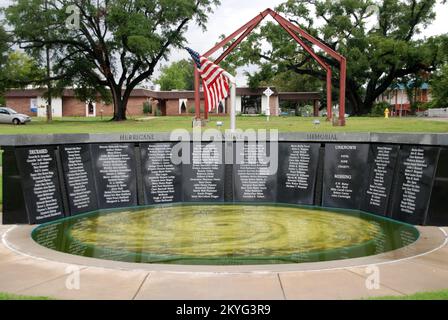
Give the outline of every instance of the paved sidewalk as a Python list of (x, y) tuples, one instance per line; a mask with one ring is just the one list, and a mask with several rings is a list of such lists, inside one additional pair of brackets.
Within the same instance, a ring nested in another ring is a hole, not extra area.
[[(244, 272), (238, 273), (221, 272), (217, 273), (205, 272), (174, 272), (112, 269), (88, 266), (79, 267), (80, 281), (80, 290), (69, 290), (66, 285), (73, 285), (72, 277), (73, 265), (29, 257), (10, 250), (2, 241), (0, 245), (0, 291), (18, 294), (48, 296), (59, 299), (215, 299), (219, 300), (234, 299), (358, 299), (376, 296), (412, 294), (416, 292), (448, 289), (448, 249), (446, 245), (426, 255), (400, 261), (379, 265), (380, 285), (379, 289), (369, 290), (366, 285), (369, 275), (365, 267), (351, 267), (333, 270), (276, 272)], [(445, 242), (445, 237), (440, 230), (434, 228), (434, 237), (426, 239), (436, 248)], [(0, 237), (8, 230), (8, 226), (0, 226)]]

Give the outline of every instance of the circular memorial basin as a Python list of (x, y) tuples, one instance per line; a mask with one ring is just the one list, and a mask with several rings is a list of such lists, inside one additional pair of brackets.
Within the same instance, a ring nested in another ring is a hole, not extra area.
[(142, 263), (198, 265), (234, 265), (277, 264), (311, 262), (347, 259), (379, 254), (406, 246), (416, 241), (420, 235), (417, 229), (412, 226), (378, 216), (351, 210), (313, 208), (290, 205), (236, 205), (191, 204), (103, 211), (74, 216), (39, 226), (33, 231), (32, 236), (37, 243), (51, 249), (70, 254), (109, 260)]

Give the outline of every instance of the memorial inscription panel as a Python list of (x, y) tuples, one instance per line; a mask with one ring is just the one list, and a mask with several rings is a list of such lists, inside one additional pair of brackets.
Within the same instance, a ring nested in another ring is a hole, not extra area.
[[(3, 147), (4, 166), (4, 202), (3, 223), (44, 223), (72, 215), (104, 209), (131, 207), (142, 205), (189, 202), (275, 202), (361, 210), (417, 225), (446, 225), (448, 218), (445, 208), (448, 171), (448, 149), (444, 147), (370, 143), (328, 142), (279, 142), (275, 158), (271, 153), (272, 145), (261, 142), (219, 142), (185, 143), (184, 153), (178, 156), (190, 155), (190, 161), (176, 164), (171, 161), (172, 151), (177, 142), (154, 142), (138, 142), (79, 144), (52, 146)], [(233, 164), (225, 164), (224, 153), (228, 159), (234, 157)], [(377, 246), (383, 245), (378, 237)]]
[(423, 224), (425, 219), (429, 203), (436, 165), (438, 160), (439, 148), (433, 147), (411, 146), (403, 146), (400, 151), (399, 158), (398, 174), (397, 181), (394, 192), (394, 200), (392, 208), (392, 218), (409, 223), (416, 224)]
[(264, 156), (270, 155), (269, 144), (259, 143), (247, 142), (243, 144), (235, 144), (234, 149), (235, 160), (234, 169), (234, 200), (242, 202), (275, 202), (277, 197), (277, 172), (273, 172), (269, 169), (271, 164), (260, 161), (259, 155)]
[(361, 209), (364, 211), (381, 215), (386, 215), (389, 201), (392, 190), (392, 185), (398, 154), (399, 147), (392, 145), (371, 145), (369, 158), (370, 174), (366, 191), (362, 202)]
[(20, 148), (16, 149), (16, 157), (20, 174), (22, 178), (22, 187), (30, 224), (39, 224), (58, 219), (64, 217), (57, 167), (55, 152), (55, 147), (38, 147), (34, 148)]
[(287, 143), (281, 142), (279, 145), (279, 153), (278, 184), (278, 190), (277, 201), (281, 202), (308, 205), (314, 205), (314, 197), (320, 144), (292, 143)]
[(174, 143), (155, 143), (149, 144), (145, 143), (140, 145), (143, 181), (145, 204), (149, 205), (158, 204), (180, 202), (182, 201), (182, 166), (173, 164), (171, 160), (171, 154)]
[(209, 202), (224, 201), (224, 176), (225, 166), (223, 156), (224, 145), (220, 142), (214, 143), (190, 143), (190, 164), (183, 164), (183, 200), (187, 202)]
[(60, 148), (63, 172), (66, 186), (70, 211), (71, 215), (74, 215), (94, 211), (98, 209), (98, 205), (93, 171), (91, 158), (90, 145), (73, 145), (71, 146), (63, 146)]
[(99, 144), (97, 145), (92, 145), (92, 156), (95, 166), (95, 172), (99, 207), (104, 209), (111, 208), (137, 206), (137, 192), (136, 173), (135, 169), (136, 165), (134, 149), (134, 144)]
[(368, 177), (368, 165), (369, 145), (365, 144), (326, 144), (325, 151), (323, 189), (323, 194), (322, 205), (325, 207), (330, 207), (356, 209), (360, 208), (361, 202), (365, 189), (366, 181)]
[(448, 226), (448, 212), (446, 202), (447, 202), (448, 184), (448, 148), (441, 148), (440, 154), (437, 167), (437, 170), (432, 191), (428, 216), (425, 222), (426, 225), (437, 226)]

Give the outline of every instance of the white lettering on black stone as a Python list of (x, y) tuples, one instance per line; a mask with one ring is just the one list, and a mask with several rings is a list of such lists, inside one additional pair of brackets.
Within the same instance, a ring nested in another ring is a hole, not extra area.
[[(347, 173), (341, 173), (339, 172), (350, 171), (352, 167), (351, 161), (351, 157), (350, 153), (340, 153), (338, 159), (334, 159), (337, 161), (337, 169), (334, 175), (335, 180), (334, 185), (330, 189), (330, 195), (332, 198), (345, 199), (351, 199), (353, 192), (351, 185), (352, 175)], [(336, 145), (335, 148), (337, 150), (346, 151), (357, 151), (357, 145)]]
[(428, 167), (428, 163), (425, 159), (424, 149), (416, 147), (411, 149), (409, 157), (404, 161), (404, 181), (401, 189), (403, 193), (402, 195), (402, 199), (400, 203), (400, 207), (401, 211), (410, 214), (415, 214), (417, 196), (418, 196), (421, 190), (421, 186), (423, 174), (423, 170)]
[(89, 188), (89, 177), (87, 172), (85, 169), (82, 157), (81, 155), (82, 149), (81, 147), (66, 147), (65, 150), (67, 157), (67, 183), (69, 187), (69, 195), (73, 205), (77, 209), (81, 209), (88, 208), (91, 203), (91, 195), (92, 191)]
[(127, 153), (128, 145), (108, 145), (106, 146), (99, 146), (100, 152), (99, 162), (101, 168), (99, 171), (105, 181), (105, 186), (104, 197), (107, 204), (127, 203), (131, 201), (131, 191), (129, 190), (128, 181), (132, 170), (129, 166), (130, 157)]
[(38, 149), (34, 150), (29, 150), (26, 162), (31, 166), (32, 170), (30, 177), (33, 182), (33, 192), (36, 198), (36, 209), (37, 213), (36, 218), (37, 221), (48, 218), (62, 215), (56, 193), (57, 189), (54, 180), (56, 174), (55, 169), (51, 168), (50, 166), (54, 159), (47, 149)]
[(267, 183), (269, 175), (269, 172), (267, 164), (262, 164), (257, 161), (257, 154), (267, 154), (265, 148), (265, 144), (259, 144), (249, 143), (244, 145), (243, 154), (240, 154), (240, 159), (244, 159), (244, 163), (240, 164), (237, 170), (237, 174), (241, 182), (242, 199), (265, 199), (265, 193), (267, 189)]
[(299, 144), (297, 145), (290, 145), (290, 153), (288, 165), (288, 170), (286, 174), (286, 178), (285, 187), (291, 189), (296, 189), (307, 190), (309, 187), (309, 179), (310, 175), (309, 171), (310, 167), (310, 153), (311, 145), (306, 145)]
[(218, 186), (221, 182), (221, 179), (215, 175), (220, 170), (220, 156), (218, 148), (215, 144), (211, 144), (207, 145), (207, 149), (205, 153), (203, 144), (193, 144), (192, 155), (192, 165), (193, 177), (189, 178), (192, 183), (192, 192), (191, 194), (192, 200), (210, 200), (219, 199), (220, 197), (218, 190)]
[(150, 187), (149, 191), (155, 203), (165, 203), (174, 201), (175, 191), (175, 185), (174, 187), (175, 177), (173, 174), (175, 167), (171, 161), (171, 148), (170, 144), (150, 144), (147, 149), (148, 153), (147, 169), (149, 173), (148, 178)]
[(387, 188), (385, 182), (387, 172), (387, 168), (390, 164), (391, 160), (391, 153), (393, 148), (385, 146), (377, 146), (377, 154), (374, 160), (373, 175), (373, 179), (366, 193), (369, 198), (369, 204), (373, 206), (380, 207), (387, 198)]

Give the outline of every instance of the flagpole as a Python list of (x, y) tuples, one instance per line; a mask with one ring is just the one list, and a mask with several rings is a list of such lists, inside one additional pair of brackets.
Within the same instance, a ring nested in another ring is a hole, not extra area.
[(236, 130), (236, 81), (235, 77), (231, 75), (227, 72), (224, 72), (223, 75), (228, 78), (231, 85), (230, 88), (230, 100), (231, 98), (230, 105), (230, 129), (233, 134)]

